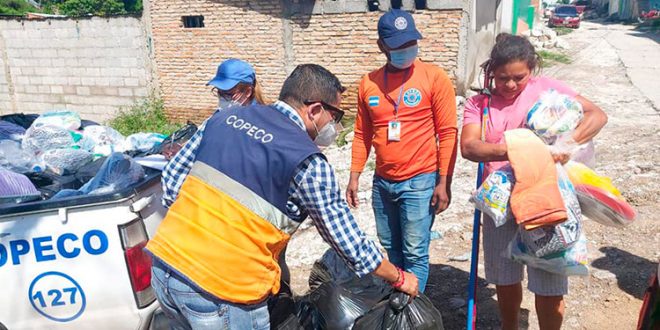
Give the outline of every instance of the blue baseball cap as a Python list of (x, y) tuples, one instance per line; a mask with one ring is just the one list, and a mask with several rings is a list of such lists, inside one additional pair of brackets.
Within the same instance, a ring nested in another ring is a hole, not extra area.
[(219, 65), (215, 77), (205, 85), (211, 85), (221, 90), (229, 90), (231, 89), (241, 82), (250, 84), (254, 84), (256, 75), (252, 66), (248, 63), (241, 60), (232, 58), (224, 61)]
[(411, 14), (405, 11), (398, 9), (391, 9), (391, 10), (383, 14), (378, 21), (378, 34), (380, 39), (382, 39), (389, 48), (397, 48), (410, 41), (422, 39), (421, 33), (416, 29), (414, 20)]

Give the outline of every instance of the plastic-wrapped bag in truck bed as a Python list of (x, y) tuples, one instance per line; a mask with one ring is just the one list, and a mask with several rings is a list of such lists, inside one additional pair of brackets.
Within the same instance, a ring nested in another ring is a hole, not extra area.
[(358, 319), (353, 326), (352, 330), (440, 330), (444, 329), (440, 312), (435, 308), (429, 298), (422, 294), (412, 300), (407, 294), (400, 292), (396, 292), (391, 295), (388, 300), (380, 302), (365, 315)]

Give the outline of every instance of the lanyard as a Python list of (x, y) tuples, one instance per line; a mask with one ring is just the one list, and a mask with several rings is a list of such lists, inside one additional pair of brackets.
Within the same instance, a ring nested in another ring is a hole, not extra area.
[(387, 69), (385, 69), (384, 75), (385, 95), (386, 99), (393, 104), (394, 108), (395, 121), (398, 121), (398, 108), (400, 104), (402, 98), (405, 82), (407, 78), (408, 72), (411, 71), (409, 67), (404, 74), (399, 93), (398, 98), (396, 102), (389, 96), (387, 85), (388, 77)]

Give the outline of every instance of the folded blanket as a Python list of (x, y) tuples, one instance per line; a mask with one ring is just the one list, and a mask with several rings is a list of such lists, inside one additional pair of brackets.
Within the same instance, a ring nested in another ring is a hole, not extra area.
[(558, 177), (553, 159), (547, 147), (540, 138), (528, 129), (516, 129), (505, 132), (508, 157), (516, 179), (516, 183), (513, 188), (510, 200), (511, 209), (517, 223), (522, 225), (528, 230), (547, 225), (555, 225), (561, 223), (567, 219), (567, 212), (557, 183)]

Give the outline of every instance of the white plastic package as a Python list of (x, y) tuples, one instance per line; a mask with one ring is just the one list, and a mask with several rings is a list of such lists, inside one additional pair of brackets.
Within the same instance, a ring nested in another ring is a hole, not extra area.
[(471, 196), (470, 201), (474, 204), (476, 208), (480, 210), (494, 220), (496, 227), (503, 225), (509, 218), (513, 218), (509, 205), (509, 201), (512, 189), (515, 182), (515, 178), (511, 167), (508, 165), (490, 174), (482, 184)]
[(110, 127), (98, 125), (93, 125), (85, 128), (83, 132), (83, 142), (81, 145), (82, 148), (89, 151), (98, 156), (107, 156), (115, 152), (123, 152), (124, 150), (125, 137), (120, 133)]
[(126, 151), (132, 150), (145, 152), (151, 149), (156, 145), (162, 143), (166, 136), (161, 134), (153, 133), (136, 133), (128, 136), (125, 140), (123, 148)]
[(20, 143), (12, 140), (2, 140), (0, 143), (0, 167), (19, 173), (37, 172), (42, 169), (39, 165), (39, 163), (33, 154), (22, 149)]
[(76, 130), (80, 128), (81, 124), (81, 119), (78, 113), (72, 111), (64, 110), (54, 110), (42, 114), (32, 123), (31, 127), (52, 126), (56, 126), (68, 130)]
[(503, 255), (506, 257), (526, 265), (532, 267), (556, 274), (567, 276), (588, 276), (589, 272), (587, 264), (588, 263), (587, 240), (584, 233), (580, 235), (578, 240), (569, 249), (542, 257), (537, 257), (529, 250), (521, 238), (519, 232), (509, 244)]
[(551, 89), (541, 95), (539, 99), (531, 108), (528, 112), (525, 125), (533, 131), (547, 144), (553, 144), (559, 136), (572, 132), (576, 128), (583, 116), (583, 110), (581, 104), (575, 99)]
[(58, 126), (48, 125), (37, 126), (33, 125), (26, 132), (23, 138), (22, 145), (23, 149), (31, 152), (36, 155), (39, 155), (51, 149), (70, 148), (75, 145), (74, 137), (69, 130)]
[(52, 149), (45, 152), (42, 156), (44, 164), (53, 172), (60, 175), (64, 175), (74, 173), (80, 168), (93, 160), (93, 155), (87, 151), (79, 149), (65, 148), (61, 149)]

